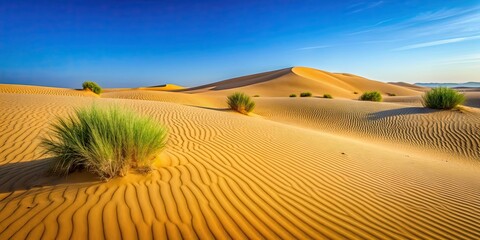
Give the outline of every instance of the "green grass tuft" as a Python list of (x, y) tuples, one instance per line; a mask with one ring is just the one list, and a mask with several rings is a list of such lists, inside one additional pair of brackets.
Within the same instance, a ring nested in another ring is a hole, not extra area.
[(91, 81), (87, 81), (83, 83), (82, 86), (84, 90), (88, 89), (97, 94), (100, 94), (102, 92), (102, 88), (96, 83)]
[(311, 97), (312, 95), (312, 93), (308, 92), (302, 92), (301, 94), (300, 92), (300, 97)]
[(387, 93), (388, 96), (396, 96), (396, 94), (394, 93)]
[(255, 107), (255, 102), (247, 95), (243, 93), (237, 92), (227, 97), (227, 103), (231, 109), (235, 110), (243, 114), (247, 114), (252, 111)]
[(333, 98), (331, 94), (324, 94), (323, 97), (324, 98), (332, 99)]
[(260, 97), (260, 95), (255, 95), (252, 97)]
[(439, 88), (434, 88), (429, 91), (422, 96), (422, 102), (425, 107), (435, 109), (450, 109), (454, 108), (459, 105), (464, 103), (466, 99), (464, 95), (450, 88), (442, 87), (437, 87)]
[(290, 94), (289, 97), (293, 97), (291, 98), (296, 97), (298, 96), (295, 94)]
[(380, 102), (382, 101), (382, 97), (380, 93), (381, 92), (376, 91), (373, 91), (369, 92), (365, 92), (360, 96), (360, 100), (367, 101), (373, 101)]
[(130, 168), (150, 169), (153, 162), (165, 146), (167, 137), (167, 130), (151, 118), (139, 116), (133, 112), (117, 107), (100, 108), (94, 105), (87, 108), (77, 109), (74, 114), (64, 119), (60, 118), (52, 125), (52, 133), (50, 137), (43, 138), (41, 144), (45, 153), (53, 155), (55, 160), (50, 172), (57, 175), (66, 175), (76, 170), (85, 169), (106, 180), (119, 176), (124, 176)]

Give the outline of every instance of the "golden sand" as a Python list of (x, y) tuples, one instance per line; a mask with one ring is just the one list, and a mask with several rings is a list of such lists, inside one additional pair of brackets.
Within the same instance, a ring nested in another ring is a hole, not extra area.
[[(307, 69), (285, 69), (254, 77), (258, 82), (230, 82), (178, 92), (142, 90), (110, 91), (98, 97), (85, 97), (84, 91), (13, 85), (0, 85), (0, 221), (0, 239), (86, 239), (150, 239), (154, 238), (285, 239), (331, 238), (402, 239), (480, 239), (479, 148), (480, 113), (478, 109), (466, 107), (460, 111), (432, 111), (419, 107), (417, 102), (404, 101), (383, 103), (356, 101), (352, 90), (364, 91), (372, 87), (384, 93), (395, 90), (399, 98), (419, 98), (421, 92), (398, 86), (375, 82), (352, 75), (342, 75)], [(88, 173), (76, 173), (66, 178), (51, 177), (46, 174), (51, 158), (40, 154), (39, 137), (47, 135), (49, 123), (58, 117), (65, 117), (77, 107), (88, 106), (92, 104), (123, 106), (152, 117), (169, 128), (169, 141), (153, 172), (148, 175), (132, 174), (103, 183)], [(226, 110), (225, 95), (235, 90), (266, 96), (256, 98), (255, 118)], [(279, 97), (291, 92), (286, 86), (294, 81), (301, 81), (293, 91), (300, 92), (309, 86), (312, 93), (323, 94), (323, 88), (313, 90), (313, 86), (322, 86), (346, 99), (293, 98)], [(366, 83), (358, 85), (353, 78)]]

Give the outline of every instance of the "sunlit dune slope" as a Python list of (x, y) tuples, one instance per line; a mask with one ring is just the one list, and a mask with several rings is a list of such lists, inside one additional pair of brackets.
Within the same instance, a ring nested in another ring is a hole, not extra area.
[[(297, 126), (236, 113), (155, 101), (16, 94), (0, 94), (0, 139), (0, 239), (44, 238), (49, 239), (85, 238), (96, 239), (149, 239), (153, 238), (218, 239), (314, 239), (325, 238), (348, 239), (416, 239), (422, 238), (443, 239), (479, 239), (478, 223), (480, 219), (479, 168), (459, 161), (441, 161), (377, 144)], [(93, 105), (119, 105), (152, 117), (169, 128), (169, 142), (155, 170), (147, 176), (134, 174), (105, 183), (98, 182), (89, 174), (77, 173), (67, 179), (44, 177), (51, 159), (40, 155), (37, 137), (46, 136), (49, 122), (58, 116), (65, 117), (76, 107)], [(306, 101), (296, 105), (301, 115), (308, 116), (310, 104)], [(259, 113), (269, 103), (259, 101)]]
[(163, 84), (165, 85), (153, 86), (148, 87), (144, 87), (138, 88), (144, 90), (162, 91), (172, 91), (185, 89), (186, 88), (178, 85), (172, 84)]
[(473, 108), (465, 108), (461, 110), (444, 111), (428, 109), (420, 106), (409, 106), (390, 103), (379, 103), (347, 100), (325, 99), (266, 98), (258, 98), (255, 112), (268, 119), (278, 122), (282, 122), (291, 125), (300, 126), (350, 137), (380, 144), (386, 144), (393, 148), (406, 147), (412, 147), (429, 155), (443, 156), (438, 159), (450, 159), (465, 158), (473, 160), (475, 164), (480, 158), (480, 139), (478, 135), (480, 131), (480, 110)]
[(78, 90), (63, 88), (46, 87), (40, 86), (19, 85), (13, 84), (0, 84), (0, 93), (6, 93), (29, 94), (34, 94), (51, 95), (74, 96), (85, 96), (98, 97), (98, 95), (90, 91)]
[(240, 91), (252, 95), (283, 97), (293, 94), (299, 95), (300, 92), (310, 92), (314, 95), (318, 96), (322, 96), (327, 93), (335, 97), (350, 98), (358, 98), (361, 93), (365, 91), (379, 91), (383, 94), (394, 93), (399, 96), (410, 95), (418, 95), (419, 92), (402, 87), (375, 81), (349, 74), (336, 74), (311, 68), (301, 67), (295, 67), (275, 71), (251, 75), (227, 80), (197, 87), (184, 90), (187, 92), (214, 95), (225, 95), (236, 91)]

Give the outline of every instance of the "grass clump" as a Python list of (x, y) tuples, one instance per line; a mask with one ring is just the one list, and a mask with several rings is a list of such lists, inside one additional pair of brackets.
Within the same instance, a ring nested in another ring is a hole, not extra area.
[(381, 92), (375, 91), (370, 91), (372, 92), (367, 92), (363, 93), (360, 97), (360, 100), (367, 101), (373, 101), (380, 102), (382, 101), (382, 97), (380, 93)]
[(260, 97), (260, 95), (255, 95), (252, 97)]
[(311, 97), (312, 95), (312, 93), (308, 92), (302, 92), (301, 94), (300, 92), (300, 97)]
[(87, 108), (77, 109), (74, 114), (64, 119), (60, 118), (52, 125), (52, 135), (42, 139), (41, 145), (44, 149), (44, 153), (53, 155), (55, 160), (50, 171), (56, 175), (66, 175), (76, 170), (84, 169), (97, 175), (102, 179), (107, 180), (119, 176), (124, 176), (130, 168), (151, 170), (151, 165), (166, 144), (167, 130), (151, 118), (139, 116), (132, 112), (119, 107), (100, 108), (94, 105)]
[(422, 98), (422, 103), (424, 107), (435, 109), (452, 109), (459, 105), (464, 103), (466, 99), (464, 95), (450, 88), (442, 87), (437, 87), (439, 88), (434, 88), (424, 94)]
[(387, 93), (388, 96), (396, 96), (396, 94), (394, 93)]
[(332, 99), (333, 98), (331, 94), (324, 94), (323, 97), (324, 98)]
[(294, 98), (292, 97), (297, 97), (297, 95), (295, 94), (290, 94), (289, 97)]
[(102, 88), (96, 83), (91, 81), (86, 81), (82, 84), (83, 90), (87, 90), (88, 89), (97, 94), (100, 94), (102, 92)]
[(230, 108), (243, 114), (247, 114), (252, 111), (255, 107), (255, 102), (247, 95), (243, 93), (237, 92), (227, 97), (227, 104), (228, 104)]
[(355, 91), (355, 92), (352, 93), (357, 94), (359, 93)]

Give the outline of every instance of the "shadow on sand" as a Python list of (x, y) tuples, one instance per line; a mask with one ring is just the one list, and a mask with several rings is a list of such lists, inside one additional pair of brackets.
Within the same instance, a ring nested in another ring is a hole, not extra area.
[(431, 109), (422, 107), (408, 107), (406, 108), (394, 109), (382, 111), (377, 112), (369, 114), (368, 117), (369, 120), (380, 120), (386, 118), (404, 115), (409, 115), (428, 114), (433, 112), (437, 112), (438, 110)]
[(44, 158), (35, 160), (12, 163), (8, 163), (0, 165), (0, 193), (6, 193), (21, 190), (29, 190), (33, 188), (38, 188), (50, 186), (87, 183), (89, 184), (101, 181), (92, 174), (87, 172), (73, 173), (66, 177), (50, 176), (48, 171), (53, 159), (51, 158)]

